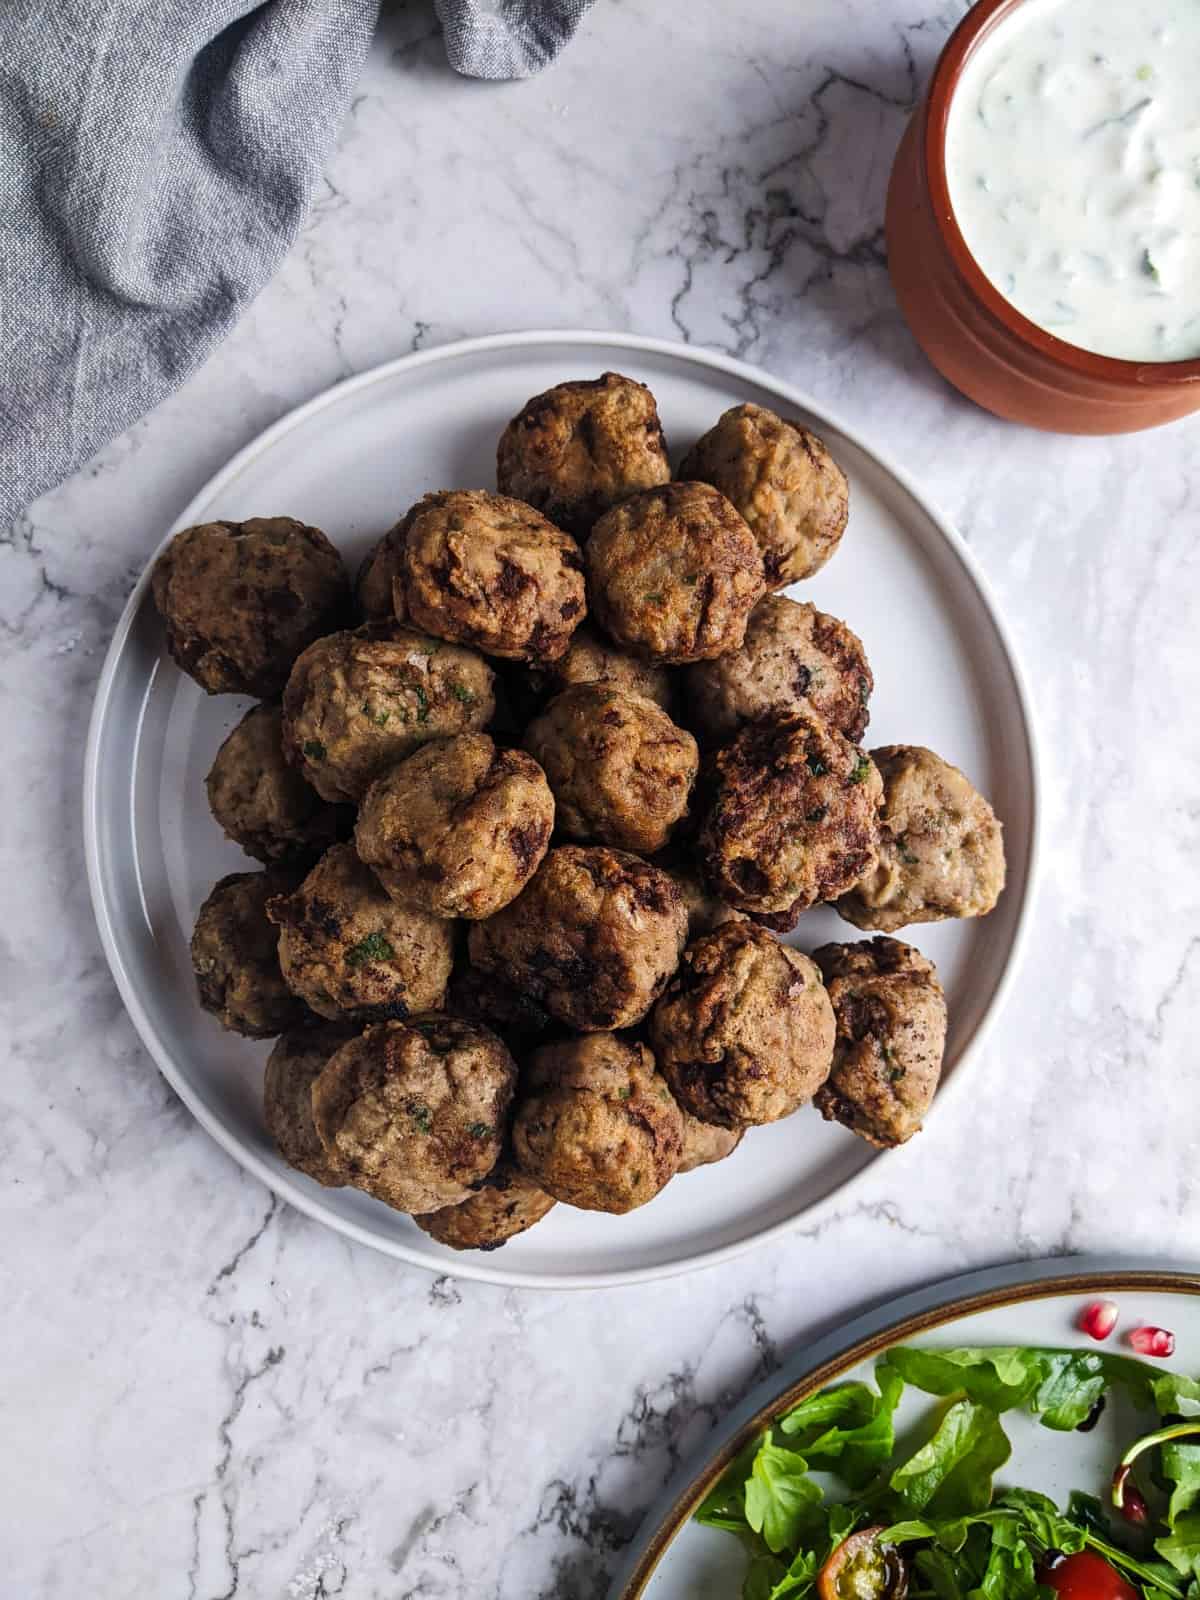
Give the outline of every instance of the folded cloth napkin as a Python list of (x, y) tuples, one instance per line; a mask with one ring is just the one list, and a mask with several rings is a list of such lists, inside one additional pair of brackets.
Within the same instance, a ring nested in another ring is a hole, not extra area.
[[(5, 0), (0, 5), (0, 528), (8, 527), (35, 495), (60, 480), (174, 388), (209, 354), (274, 271), (303, 223), (314, 185), (335, 141), (375, 26), (377, 0)], [(436, 0), (453, 66), (489, 78), (527, 76), (550, 59), (571, 34), (591, 0)]]

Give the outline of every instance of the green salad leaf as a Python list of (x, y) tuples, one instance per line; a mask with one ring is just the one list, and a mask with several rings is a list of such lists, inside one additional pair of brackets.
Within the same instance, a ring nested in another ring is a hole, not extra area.
[(852, 1488), (864, 1488), (892, 1456), (894, 1448), (894, 1413), (905, 1384), (899, 1373), (883, 1365), (876, 1372), (878, 1392), (865, 1383), (851, 1383), (827, 1390), (794, 1408), (780, 1424), (781, 1431), (795, 1442), (812, 1467), (829, 1470), (836, 1463), (839, 1477)]
[(927, 1510), (935, 1516), (953, 1518), (984, 1509), (990, 1502), (993, 1475), (1008, 1459), (1012, 1449), (995, 1412), (966, 1399), (955, 1402), (946, 1412), (932, 1438), (890, 1475), (889, 1484), (913, 1510)]
[(821, 1488), (808, 1474), (808, 1464), (802, 1456), (768, 1440), (758, 1449), (745, 1490), (745, 1517), (750, 1528), (761, 1535), (771, 1552), (795, 1549), (802, 1544), (805, 1531), (821, 1521), (820, 1512), (824, 1497)]
[(1126, 1390), (1136, 1405), (1149, 1409), (1155, 1402), (1154, 1385), (1160, 1374), (1137, 1359), (1088, 1350), (1063, 1350), (1015, 1347), (967, 1348), (944, 1350), (896, 1347), (885, 1358), (909, 1384), (928, 1393), (945, 1396), (960, 1393), (998, 1413), (1028, 1406), (1048, 1428), (1066, 1431), (1080, 1426), (1106, 1391), (1116, 1386)]
[[(696, 1512), (701, 1523), (739, 1535), (750, 1556), (742, 1600), (815, 1600), (821, 1571), (844, 1540), (858, 1530), (882, 1528), (879, 1542), (897, 1551), (908, 1569), (910, 1600), (1043, 1600), (1051, 1593), (1038, 1579), (1047, 1556), (1092, 1551), (1111, 1564), (1148, 1600), (1200, 1600), (1200, 1381), (1128, 1357), (1098, 1351), (1015, 1347), (936, 1349), (897, 1347), (877, 1364), (874, 1383), (844, 1382), (807, 1397), (742, 1450)], [(1121, 1389), (1140, 1410), (1157, 1412), (1160, 1424), (1131, 1443), (1121, 1465), (1140, 1474), (1139, 1493), (1156, 1511), (1152, 1526), (1135, 1535), (1094, 1496), (1074, 1491), (1062, 1511), (1050, 1497), (1022, 1487), (996, 1487), (996, 1477), (1010, 1460), (1011, 1448), (1001, 1417), (1022, 1409), (1059, 1432), (1081, 1426), (1112, 1389)], [(915, 1444), (897, 1447), (897, 1407), (908, 1386), (940, 1401)]]

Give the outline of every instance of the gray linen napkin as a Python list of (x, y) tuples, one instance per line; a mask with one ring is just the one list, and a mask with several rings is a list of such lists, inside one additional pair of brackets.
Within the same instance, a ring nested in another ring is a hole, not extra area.
[[(334, 144), (374, 28), (379, 0), (4, 0), (0, 7), (0, 528), (176, 387), (212, 351), (275, 270), (304, 220), (316, 180)], [(527, 76), (546, 63), (570, 36), (591, 0), (436, 0), (452, 64), (462, 72), (490, 78)]]

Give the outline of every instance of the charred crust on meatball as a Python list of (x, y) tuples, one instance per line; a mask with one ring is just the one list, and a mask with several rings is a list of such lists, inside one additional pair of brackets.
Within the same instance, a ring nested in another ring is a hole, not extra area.
[(705, 875), (714, 892), (739, 910), (790, 926), (802, 910), (842, 894), (861, 878), (876, 856), (881, 782), (871, 759), (811, 712), (780, 723), (750, 725), (714, 757), (711, 805), (700, 831), (699, 844)]
[(294, 660), (311, 641), (341, 624), (348, 606), (349, 588), (340, 554), (321, 531), (288, 517), (202, 524), (180, 531), (157, 559), (151, 577), (152, 598), (165, 626), (168, 651), (175, 663), (209, 693), (242, 693), (267, 700), (280, 694)]

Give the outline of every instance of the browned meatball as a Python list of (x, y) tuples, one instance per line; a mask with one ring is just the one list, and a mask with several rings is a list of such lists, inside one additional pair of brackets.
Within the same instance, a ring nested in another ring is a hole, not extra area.
[(348, 1183), (402, 1211), (419, 1215), (463, 1202), (484, 1182), (500, 1157), (517, 1074), (515, 1064), (502, 1042), (487, 1030), (456, 1018), (434, 1015), (374, 1026), (341, 1048), (328, 1062), (312, 1086), (314, 1125), (330, 1159)]
[(283, 747), (282, 710), (278, 705), (257, 705), (248, 712), (222, 743), (205, 782), (211, 813), (229, 838), (239, 844), (246, 853), (263, 862), (311, 861), (332, 843), (345, 828), (346, 813), (323, 800), (286, 761)]
[(678, 482), (638, 494), (606, 514), (595, 526), (586, 549), (591, 606), (599, 623), (617, 642), (650, 659), (680, 663), (716, 657), (741, 645), (750, 613), (765, 591), (761, 557), (749, 528), (727, 500), (708, 485)]
[(296, 656), (315, 639), (339, 625), (349, 601), (348, 584), (340, 554), (321, 531), (285, 517), (197, 525), (177, 533), (155, 564), (151, 582), (154, 602), (166, 626), (168, 649), (175, 663), (209, 693), (242, 693), (266, 700), (280, 694)]
[(647, 1047), (610, 1033), (596, 1033), (543, 1047), (535, 1053), (529, 1065), (513, 1125), (513, 1149), (522, 1171), (548, 1193), (574, 1207), (623, 1214), (651, 1200), (678, 1170), (683, 1144), (682, 1116)]
[(750, 725), (716, 757), (715, 799), (702, 827), (699, 843), (705, 873), (711, 887), (727, 902), (778, 927), (791, 928), (800, 913), (821, 901), (834, 899), (861, 878), (873, 860), (877, 846), (877, 814), (883, 786), (871, 759), (811, 712), (785, 723)]
[(557, 1202), (521, 1172), (514, 1162), (503, 1156), (476, 1192), (459, 1204), (417, 1217), (417, 1226), (438, 1242), (456, 1250), (494, 1251), (544, 1218)]
[(486, 734), (472, 733), (426, 745), (372, 783), (364, 797), (355, 832), (356, 850), (394, 900), (436, 917), (478, 920), (494, 914), (521, 892), (545, 855), (554, 826), (555, 804), (544, 773), (535, 761), (519, 750), (500, 751)]
[(530, 399), (501, 435), (497, 455), (497, 483), (501, 493), (526, 501), (582, 541), (601, 514), (635, 492), (668, 482), (671, 474), (664, 437), (653, 395), (646, 386), (610, 371), (598, 379), (566, 382)]
[(912, 947), (890, 938), (879, 937), (856, 944), (828, 944), (814, 953), (831, 997), (837, 1026), (832, 1073), (814, 1100), (825, 1119), (838, 1121), (876, 1147), (899, 1146), (919, 1131), (939, 1083), (947, 1026), (946, 1004), (934, 965)]
[(388, 897), (371, 871), (359, 861), (352, 844), (334, 845), (292, 894), (272, 900), (267, 912), (279, 929), (279, 960), (286, 983), (318, 1014), (331, 1019), (350, 1018), (364, 1022), (400, 1017), (441, 1007), (453, 963), (453, 924), (396, 904)]
[(354, 593), (359, 612), (365, 622), (386, 622), (406, 619), (402, 585), (402, 551), (409, 520), (407, 515), (377, 541), (360, 565), (355, 578)]
[(689, 725), (711, 745), (725, 744), (748, 723), (783, 720), (812, 709), (852, 742), (859, 742), (869, 721), (868, 702), (875, 683), (860, 639), (843, 623), (806, 603), (798, 603), (781, 595), (767, 595), (751, 615), (742, 647), (713, 661), (694, 664), (685, 674)]
[(663, 848), (676, 824), (685, 816), (699, 763), (696, 741), (653, 702), (602, 683), (580, 685), (562, 691), (527, 731), (524, 745), (544, 770), (554, 796), (558, 829), (572, 838), (595, 840), (632, 851), (651, 852)]
[(632, 1026), (644, 1016), (676, 967), (686, 934), (686, 915), (678, 889), (667, 874), (632, 855), (605, 848), (566, 846), (551, 850), (526, 890), (492, 919), (472, 926), (469, 943), (471, 963), (534, 998), (563, 1023), (585, 1032)]
[(678, 1170), (680, 1174), (722, 1161), (732, 1154), (744, 1138), (745, 1128), (732, 1129), (704, 1122), (685, 1111), (683, 1115), (683, 1150)]
[(483, 728), (495, 710), (492, 669), (475, 653), (397, 624), (369, 624), (355, 630), (333, 634), (315, 643), (299, 658), (288, 681), (283, 700), (285, 750), (307, 780), (326, 800), (358, 802), (374, 778), (428, 741)]
[(300, 1022), (306, 1015), (305, 1005), (288, 987), (281, 972), (277, 933), (268, 919), (268, 901), (295, 888), (302, 874), (298, 869), (278, 866), (263, 871), (231, 874), (219, 880), (201, 907), (191, 941), (191, 956), (201, 1007), (215, 1016), (225, 1028), (251, 1038), (269, 1038)]
[(686, 948), (679, 970), (650, 1017), (650, 1040), (660, 1067), (682, 1109), (703, 1121), (734, 1128), (771, 1122), (786, 1116), (811, 1098), (830, 1073), (834, 1038), (834, 1014), (816, 966), (805, 954), (785, 946), (763, 928), (744, 922), (726, 924)]
[(731, 907), (710, 890), (695, 863), (680, 850), (673, 848), (654, 862), (670, 875), (680, 891), (688, 918), (688, 943), (726, 922), (745, 920), (745, 913)]
[(748, 403), (727, 410), (712, 429), (699, 440), (681, 464), (680, 476), (706, 481), (722, 491), (748, 523), (762, 551), (768, 588), (777, 589), (815, 574), (829, 560), (841, 540), (848, 518), (849, 495), (847, 479), (820, 439), (798, 423), (783, 419), (768, 409)]
[(402, 560), (404, 601), (413, 624), (441, 638), (472, 645), (491, 655), (527, 661), (552, 661), (564, 654), (573, 631), (586, 613), (581, 551), (575, 541), (522, 501), (473, 489), (428, 494), (409, 515)]
[(499, 977), (465, 964), (452, 975), (444, 1006), (449, 1013), (487, 1026), (499, 1035), (520, 1060), (531, 1047), (546, 1042), (561, 1030), (561, 1025), (530, 995), (512, 987)]
[(284, 1159), (293, 1167), (324, 1186), (340, 1186), (345, 1180), (339, 1168), (333, 1163), (317, 1135), (312, 1110), (312, 1084), (333, 1054), (356, 1035), (354, 1028), (341, 1023), (315, 1022), (288, 1030), (280, 1036), (267, 1061), (264, 1080), (264, 1110), (266, 1127)]
[(988, 914), (994, 908), (1005, 884), (1006, 868), (1001, 825), (991, 807), (960, 770), (922, 746), (891, 745), (872, 752), (884, 786), (877, 859), (857, 885), (838, 902), (838, 912), (857, 927), (891, 932), (908, 924)]
[(637, 694), (656, 703), (670, 715), (673, 709), (675, 676), (662, 664), (640, 658), (620, 649), (586, 622), (576, 630), (564, 655), (548, 669), (548, 676), (559, 690), (578, 684), (602, 682), (628, 693)]

